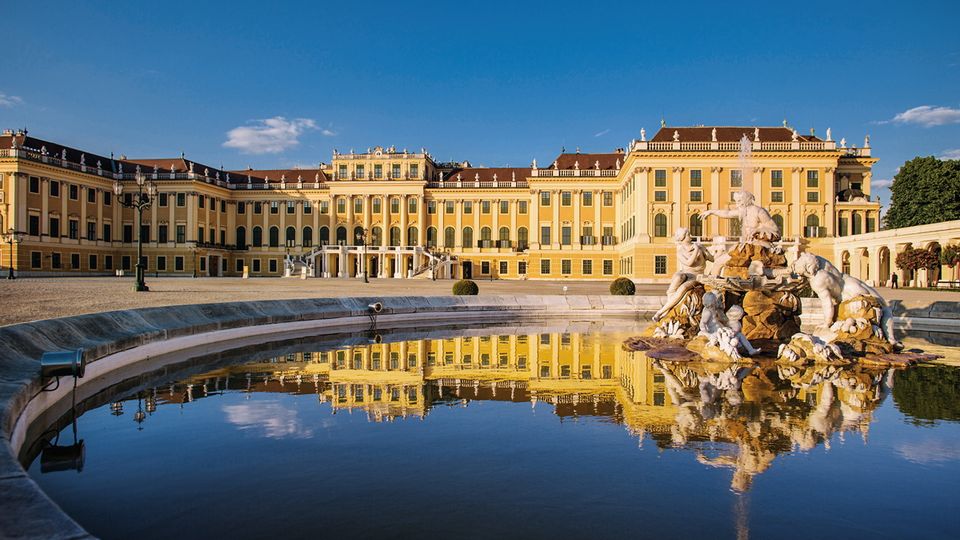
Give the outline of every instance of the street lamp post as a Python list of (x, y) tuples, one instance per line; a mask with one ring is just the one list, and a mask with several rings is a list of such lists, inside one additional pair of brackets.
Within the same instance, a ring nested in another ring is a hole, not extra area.
[(359, 232), (357, 234), (357, 240), (361, 247), (361, 262), (359, 266), (363, 279), (364, 284), (369, 282), (366, 270), (366, 246), (369, 234), (369, 229), (364, 228)]
[(147, 182), (146, 176), (139, 172), (139, 167), (135, 177), (137, 192), (130, 202), (125, 201), (122, 197), (124, 187), (120, 179), (116, 180), (114, 184), (114, 192), (119, 203), (123, 206), (136, 209), (137, 215), (137, 255), (135, 291), (140, 292), (149, 291), (144, 280), (144, 273), (145, 269), (142, 260), (143, 255), (142, 220), (143, 208), (151, 205), (157, 193), (156, 185), (152, 182)]
[(23, 233), (12, 228), (3, 235), (4, 239), (9, 245), (9, 256), (10, 254), (7, 279), (10, 280), (16, 279), (14, 267), (14, 243), (19, 243), (22, 241)]

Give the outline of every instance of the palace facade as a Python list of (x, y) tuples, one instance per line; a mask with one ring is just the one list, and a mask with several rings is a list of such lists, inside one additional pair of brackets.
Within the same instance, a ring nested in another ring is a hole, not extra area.
[[(144, 263), (147, 274), (209, 276), (275, 276), (303, 272), (319, 277), (424, 278), (605, 279), (626, 275), (641, 283), (667, 281), (675, 269), (672, 235), (681, 226), (706, 242), (730, 242), (740, 236), (738, 223), (700, 218), (704, 210), (730, 207), (734, 192), (748, 188), (780, 225), (788, 254), (808, 250), (833, 260), (837, 238), (878, 230), (880, 205), (871, 195), (872, 158), (868, 141), (861, 149), (812, 135), (801, 135), (786, 127), (661, 127), (652, 139), (642, 138), (609, 153), (561, 153), (551, 161), (520, 168), (489, 168), (437, 161), (427, 152), (378, 147), (363, 153), (337, 153), (314, 169), (222, 170), (181, 157), (154, 159), (113, 158), (7, 130), (0, 139), (0, 231), (20, 231), (20, 241), (3, 244), (0, 266), (12, 265), (22, 275), (109, 275), (135, 266), (138, 232), (144, 241)], [(136, 211), (119, 203), (136, 196), (138, 176), (155, 185), (158, 193), (137, 227)], [(125, 186), (118, 202), (114, 189), (116, 181)]]

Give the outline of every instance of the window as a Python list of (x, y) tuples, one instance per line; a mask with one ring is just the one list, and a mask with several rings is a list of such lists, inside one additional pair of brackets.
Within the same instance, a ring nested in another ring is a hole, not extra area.
[(780, 191), (772, 191), (771, 194), (771, 202), (778, 203), (782, 203), (784, 200), (784, 192)]
[(731, 187), (738, 188), (742, 187), (742, 170), (738, 169), (734, 169), (730, 171), (730, 183)]
[(246, 231), (245, 227), (237, 227), (236, 232), (236, 247), (239, 249), (244, 249), (246, 246)]
[(517, 232), (517, 244), (518, 249), (523, 250), (527, 249), (529, 244), (528, 235), (528, 229), (525, 227), (520, 227)]
[(772, 219), (777, 226), (782, 235), (784, 232), (784, 225), (783, 220), (784, 222), (783, 216), (779, 214), (773, 214)]
[(389, 246), (399, 246), (401, 242), (401, 232), (399, 227), (391, 227), (389, 231)]
[(434, 227), (428, 227), (426, 231), (426, 243), (427, 247), (431, 247), (432, 248), (437, 246), (437, 229)]
[(31, 269), (40, 269), (42, 265), (42, 253), (35, 251), (31, 253)]
[(655, 274), (659, 275), (663, 275), (667, 273), (667, 257), (663, 255), (657, 255), (654, 259), (654, 266)]
[(666, 176), (666, 169), (656, 169), (655, 172), (655, 180), (654, 187), (666, 187), (667, 183)]
[(205, 228), (203, 227), (198, 227), (198, 230), (197, 241), (202, 243), (206, 239), (204, 238), (205, 234)]
[(296, 245), (296, 229), (293, 227), (287, 227), (285, 230), (285, 247), (292, 247)]
[(771, 187), (778, 188), (783, 188), (783, 170), (771, 170)]
[(244, 264), (244, 260), (239, 258), (235, 260), (235, 270), (238, 274), (243, 272)]
[(112, 242), (112, 229), (111, 224), (105, 223), (102, 228), (102, 240), (108, 242)]
[(473, 229), (470, 227), (464, 227), (462, 235), (462, 245), (464, 248), (473, 247)]
[(499, 274), (502, 275), (508, 274), (508, 262), (506, 261), (500, 261), (499, 264)]
[(550, 274), (550, 260), (548, 259), (542, 259), (540, 262), (540, 271), (541, 275), (546, 275)]
[(52, 216), (49, 220), (49, 236), (52, 238), (60, 238), (60, 219)]
[(279, 202), (277, 201), (271, 201), (270, 204), (270, 214), (274, 215), (279, 214)]
[(571, 192), (567, 191), (561, 191), (561, 206), (571, 206), (572, 202), (572, 196)]
[(342, 180), (348, 178), (348, 169), (346, 165), (339, 165), (338, 170), (337, 178)]
[(689, 231), (691, 236), (698, 237), (703, 237), (703, 228), (702, 219), (700, 214), (696, 213), (691, 216), (689, 222)]
[[(455, 205), (454, 201), (449, 201), (449, 200), (444, 202), (444, 210), (445, 214), (453, 214), (455, 210)], [(467, 213), (465, 207), (464, 213)], [(466, 202), (464, 204), (466, 207)]]
[(541, 245), (549, 245), (551, 242), (551, 226), (541, 226)]
[(275, 273), (279, 270), (277, 270), (278, 266), (277, 261), (276, 259), (269, 259), (268, 263), (269, 273)]
[(390, 200), (390, 212), (394, 214), (398, 214), (400, 211), (400, 199), (395, 197)]
[(418, 200), (414, 197), (408, 199), (408, 214), (414, 214), (418, 212)]
[(571, 244), (572, 228), (569, 226), (561, 226), (561, 244), (569, 246)]
[(527, 273), (527, 262), (523, 261), (519, 261), (517, 265), (518, 270), (518, 274), (522, 275), (526, 275)]
[(582, 275), (592, 275), (593, 268), (592, 267), (592, 260), (588, 259), (584, 259), (582, 262)]
[(29, 179), (29, 193), (40, 193), (40, 178), (32, 176)]
[(80, 254), (74, 252), (71, 256), (71, 269), (77, 270), (81, 269), (81, 263)]
[(328, 214), (329, 212), (329, 201), (321, 201), (320, 204), (320, 213), (323, 214)]
[(68, 191), (70, 200), (79, 200), (79, 186), (74, 184), (69, 184)]
[(807, 192), (807, 199), (806, 199), (808, 203), (815, 203), (819, 202), (819, 193), (814, 191), (810, 191), (812, 192)]
[(489, 261), (482, 261), (481, 264), (481, 274), (487, 275), (490, 274), (490, 265)]
[(602, 192), (603, 202), (603, 206), (608, 207), (613, 205), (613, 192), (607, 191)]
[(176, 243), (185, 243), (185, 232), (186, 226), (182, 224), (178, 224), (176, 227)]
[(302, 202), (303, 208), (303, 214), (308, 215), (312, 214), (312, 205), (311, 201), (307, 200), (306, 200)]
[(242, 215), (246, 213), (246, 203), (244, 202), (238, 202), (236, 203), (237, 213), (238, 215)]
[(202, 195), (198, 196), (198, 208), (203, 209), (205, 208), (205, 203), (206, 197)]
[(739, 218), (733, 218), (729, 220), (727, 225), (728, 229), (728, 236), (733, 237), (740, 237), (742, 234), (742, 226), (741, 222)]
[(104, 258), (104, 269), (107, 270), (113, 270), (113, 256), (111, 255), (105, 255)]
[(437, 203), (435, 200), (431, 200), (427, 202), (427, 213), (433, 215), (437, 214)]
[(444, 242), (443, 246), (446, 248), (453, 248), (455, 243), (455, 229), (452, 227), (446, 227), (444, 231)]
[(819, 171), (815, 170), (807, 170), (807, 188), (818, 188), (819, 184)]
[(551, 197), (550, 192), (546, 191), (540, 191), (540, 206), (551, 206)]
[(697, 188), (702, 187), (702, 171), (698, 169), (690, 170), (690, 187), (695, 187)]
[(104, 191), (106, 192), (103, 192), (103, 205), (106, 206), (111, 206), (112, 202), (112, 193), (108, 191)]
[(296, 203), (293, 201), (287, 201), (286, 210), (286, 212), (289, 216), (291, 214), (295, 214), (296, 208)]
[(869, 233), (875, 232), (876, 225), (875, 224), (875, 219), (871, 217), (867, 217), (866, 220), (866, 232)]
[(28, 220), (28, 236), (40, 236), (40, 216), (36, 215), (29, 215)]
[(61, 257), (61, 253), (51, 253), (51, 267), (55, 269), (60, 269), (62, 266)]
[(582, 191), (582, 206), (593, 206), (593, 192), (589, 191)]
[(253, 207), (254, 205), (254, 214), (258, 215), (262, 214), (263, 210), (263, 203), (259, 201), (255, 201)]
[(463, 204), (463, 213), (466, 214), (472, 214), (473, 212), (473, 205), (472, 201), (463, 201), (462, 206)]
[(702, 200), (702, 191), (698, 190), (695, 190), (690, 192), (690, 201), (693, 202), (701, 202)]
[(363, 199), (360, 197), (358, 197), (353, 199), (354, 214), (363, 214)]
[(862, 234), (863, 230), (862, 229), (862, 219), (860, 213), (853, 213), (851, 221), (851, 228), (852, 234), (856, 235), (858, 234)]
[(654, 219), (654, 236), (663, 238), (667, 237), (667, 217), (662, 213), (656, 215)]
[(262, 272), (261, 271), (261, 260), (259, 259), (254, 259), (252, 262), (252, 268), (253, 272), (258, 273)]
[(381, 213), (382, 211), (382, 199), (378, 197), (372, 199), (372, 213)]
[(98, 259), (97, 255), (89, 255), (88, 258), (88, 269), (91, 270), (97, 270), (98, 266)]
[(499, 212), (502, 214), (508, 214), (510, 210), (509, 211), (510, 202), (507, 200), (501, 200), (499, 204)]
[(186, 205), (186, 194), (184, 193), (177, 193), (176, 196), (176, 206), (179, 207), (185, 207)]
[(167, 258), (164, 256), (157, 256), (156, 267), (157, 271), (167, 271)]
[(97, 226), (96, 222), (90, 221), (92, 222), (87, 222), (86, 240), (90, 241), (96, 241)]
[(312, 247), (313, 243), (313, 231), (312, 227), (304, 227), (302, 234), (302, 247)]
[(279, 247), (279, 227), (274, 226), (269, 228), (269, 247)]
[(527, 214), (528, 212), (528, 201), (522, 200), (518, 202), (518, 213), (521, 214)]
[(60, 197), (60, 182), (52, 179), (49, 183), (49, 195), (52, 197)]
[(381, 179), (383, 175), (383, 168), (381, 164), (375, 164), (374, 167), (374, 171), (373, 175), (375, 179)]
[(226, 201), (221, 199), (220, 202), (220, 211), (221, 213), (225, 213), (226, 211)]
[(411, 164), (409, 168), (411, 178), (415, 178), (415, 179), (419, 178), (419, 165), (417, 164)]
[(654, 192), (654, 198), (655, 202), (665, 202), (667, 199), (667, 192), (662, 190), (659, 190)]
[(561, 262), (561, 275), (570, 275), (572, 272), (572, 261), (568, 259), (562, 259)]
[(355, 174), (357, 179), (362, 179), (366, 178), (365, 167), (364, 165), (360, 164), (355, 166)]
[(401, 165), (399, 164), (393, 164), (392, 166), (392, 170), (391, 174), (392, 178), (397, 179), (401, 178)]
[(88, 188), (87, 191), (87, 202), (93, 204), (95, 204), (97, 200), (97, 191), (96, 189)]
[(814, 215), (809, 215), (806, 219), (806, 225), (804, 233), (805, 237), (819, 237), (819, 220), (818, 216)]
[(168, 225), (158, 225), (158, 243), (168, 243)]

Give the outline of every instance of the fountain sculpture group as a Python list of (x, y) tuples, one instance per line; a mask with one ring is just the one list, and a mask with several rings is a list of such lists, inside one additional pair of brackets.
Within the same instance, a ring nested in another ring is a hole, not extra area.
[[(644, 335), (627, 343), (628, 348), (650, 351), (650, 356), (701, 358), (710, 361), (742, 362), (747, 358), (766, 357), (793, 364), (847, 364), (859, 361), (881, 365), (911, 364), (925, 357), (917, 354), (899, 354), (903, 347), (894, 336), (891, 309), (875, 289), (857, 278), (842, 273), (826, 259), (809, 253), (800, 254), (789, 266), (785, 252), (777, 243), (782, 237), (779, 228), (768, 212), (757, 204), (751, 192), (743, 190), (734, 194), (735, 207), (728, 210), (709, 210), (702, 215), (740, 220), (741, 238), (732, 248), (713, 251), (694, 241), (686, 229), (677, 229), (675, 236), (678, 269), (670, 283), (665, 304), (653, 317), (654, 322)], [(822, 308), (823, 324), (810, 333), (801, 330), (801, 299), (805, 295), (816, 295)], [(684, 344), (690, 355), (678, 354), (677, 344)]]

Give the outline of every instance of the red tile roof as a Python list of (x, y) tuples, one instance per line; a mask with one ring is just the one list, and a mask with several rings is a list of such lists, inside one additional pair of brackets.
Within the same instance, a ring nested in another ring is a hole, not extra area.
[[(679, 133), (679, 142), (712, 142), (712, 131), (716, 128), (717, 142), (739, 142), (745, 134), (753, 142), (755, 129), (759, 129), (759, 137), (761, 142), (792, 142), (793, 129), (781, 126), (773, 127), (747, 126), (713, 126), (679, 127), (666, 126), (659, 129), (655, 136), (650, 140), (654, 142), (673, 142), (674, 132)], [(804, 142), (811, 141), (822, 141), (818, 137), (811, 135), (803, 135), (798, 133), (798, 141)]]
[(116, 165), (112, 158), (98, 155), (48, 141), (22, 134), (0, 135), (0, 149), (11, 149), (15, 138), (17, 147), (37, 152), (45, 151), (49, 155), (56, 158), (61, 158), (65, 149), (67, 162), (80, 163), (82, 157), (85, 165), (92, 168), (96, 168), (98, 160), (104, 171), (113, 172)]
[(617, 170), (623, 165), (625, 154), (621, 153), (562, 153), (552, 162), (548, 164), (543, 164), (541, 168), (553, 168), (555, 162), (558, 169), (597, 169), (599, 165), (599, 170)]

